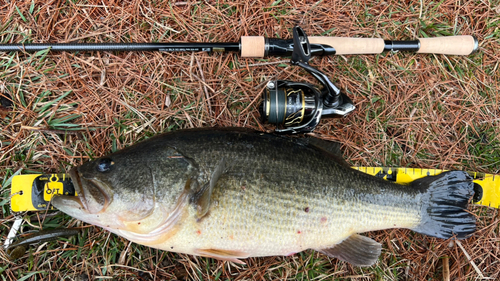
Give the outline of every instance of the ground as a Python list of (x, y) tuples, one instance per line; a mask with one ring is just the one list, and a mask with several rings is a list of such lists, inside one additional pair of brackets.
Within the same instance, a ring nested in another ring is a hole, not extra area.
[[(338, 87), (354, 101), (357, 109), (345, 119), (323, 119), (312, 135), (340, 142), (347, 161), (354, 166), (383, 166), (466, 170), (498, 174), (500, 165), (500, 66), (500, 5), (499, 1), (256, 1), (110, 1), (8, 0), (0, 2), (0, 43), (88, 42), (238, 42), (241, 36), (252, 35), (290, 39), (292, 28), (297, 23), (311, 36), (365, 37), (398, 40), (455, 35), (475, 35), (479, 41), (479, 52), (468, 56), (451, 56), (405, 52), (370, 55), (339, 55), (312, 59), (309, 63), (327, 74)], [(1, 186), (0, 242), (4, 241), (15, 218), (9, 207), (10, 181), (14, 174), (65, 172), (74, 166), (162, 132), (190, 127), (237, 126), (272, 132), (273, 126), (259, 122), (258, 106), (267, 81), (277, 79), (319, 83), (304, 71), (289, 64), (289, 58), (248, 59), (232, 53), (98, 52), (56, 53), (43, 51), (36, 53), (0, 53), (0, 92), (2, 104), (0, 111), (0, 168)], [(365, 234), (384, 244), (383, 254), (375, 266), (360, 269), (310, 250), (288, 257), (249, 258), (245, 266), (205, 258), (169, 253), (134, 244), (99, 228), (85, 224), (61, 213), (46, 212), (21, 214), (26, 219), (21, 232), (59, 227), (80, 227), (83, 231), (79, 236), (34, 246), (20, 259), (11, 262), (0, 249), (0, 275), (3, 280), (277, 280), (471, 280), (500, 278), (499, 213), (497, 209), (472, 205), (470, 209), (478, 218), (478, 232), (469, 239), (460, 241), (435, 239), (404, 230), (379, 231)]]

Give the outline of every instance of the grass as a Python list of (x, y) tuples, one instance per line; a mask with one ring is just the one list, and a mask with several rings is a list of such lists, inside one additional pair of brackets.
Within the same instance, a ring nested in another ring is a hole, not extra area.
[[(348, 163), (360, 166), (394, 166), (466, 170), (499, 174), (500, 160), (500, 53), (500, 1), (379, 1), (318, 1), (312, 4), (286, 1), (209, 1), (187, 2), (128, 0), (112, 5), (102, 1), (63, 1), (57, 5), (37, 0), (1, 2), (0, 7), (0, 43), (55, 42), (186, 42), (237, 42), (242, 35), (259, 35), (291, 39), (291, 28), (298, 22), (309, 35), (356, 37), (376, 37), (399, 40), (449, 35), (474, 34), (480, 41), (480, 51), (468, 57), (399, 53), (359, 56), (335, 56), (313, 59), (310, 63), (329, 75), (338, 87), (353, 99), (358, 109), (346, 118), (323, 120), (314, 132), (315, 136), (341, 142)], [(298, 67), (289, 66), (283, 58), (245, 59), (236, 54), (120, 53), (53, 53), (42, 51), (34, 54), (16, 53), (0, 53), (0, 94), (14, 103), (0, 120), (0, 178), (3, 186), (0, 192), (0, 241), (4, 241), (15, 217), (9, 210), (9, 180), (14, 174), (63, 172), (86, 161), (120, 149), (161, 132), (193, 127), (238, 126), (272, 132), (273, 126), (260, 123), (257, 109), (259, 97), (269, 79), (283, 79), (318, 83)], [(448, 262), (451, 280), (475, 280), (484, 277), (499, 279), (499, 210), (475, 206), (470, 209), (478, 216), (478, 234), (461, 242), (463, 249), (455, 243), (432, 238), (401, 229), (373, 232), (366, 234), (383, 244), (384, 251), (377, 264), (368, 268), (358, 268), (309, 250), (289, 257), (249, 258), (245, 266), (203, 258), (166, 252), (130, 243), (97, 227), (87, 225), (60, 213), (44, 219), (44, 213), (20, 214), (29, 221), (23, 224), (22, 233), (40, 228), (82, 227), (81, 235), (32, 247), (19, 261), (10, 262), (0, 249), (0, 280), (107, 280), (277, 280), (444, 280), (444, 263)], [(477, 270), (466, 257), (468, 253)]]

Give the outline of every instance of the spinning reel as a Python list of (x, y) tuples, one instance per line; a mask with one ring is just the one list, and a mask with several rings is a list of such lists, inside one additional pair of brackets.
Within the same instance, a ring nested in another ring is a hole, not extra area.
[(311, 54), (311, 48), (307, 37), (305, 33), (299, 26), (293, 27), (293, 51), (291, 60), (291, 64), (300, 66), (314, 76), (322, 85), (321, 89), (309, 83), (305, 83), (282, 80), (270, 81), (267, 85), (259, 110), (263, 121), (281, 126), (275, 130), (280, 133), (307, 133), (313, 131), (320, 121), (321, 117), (341, 117), (346, 115), (355, 109), (352, 100), (342, 93), (329, 79), (326, 75), (308, 64)]

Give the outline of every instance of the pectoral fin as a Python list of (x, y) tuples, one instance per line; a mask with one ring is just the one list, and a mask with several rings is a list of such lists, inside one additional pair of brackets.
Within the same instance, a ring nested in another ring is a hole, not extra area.
[(208, 183), (204, 184), (198, 192), (194, 193), (190, 201), (196, 205), (197, 213), (197, 219), (203, 218), (208, 212), (210, 207), (212, 191), (221, 175), (222, 175), (225, 169), (225, 165), (226, 163), (224, 159), (222, 159), (212, 173), (211, 177)]
[(194, 251), (198, 255), (217, 259), (222, 260), (229, 261), (240, 264), (246, 264), (246, 263), (238, 259), (241, 258), (245, 258), (249, 256), (245, 253), (238, 251), (229, 250), (209, 249), (198, 249)]
[(378, 259), (381, 253), (381, 244), (377, 242), (370, 238), (356, 234), (353, 234), (345, 240), (338, 244), (330, 248), (323, 249), (316, 250), (331, 257), (334, 257), (344, 261), (346, 261), (356, 266), (370, 266), (374, 264)]

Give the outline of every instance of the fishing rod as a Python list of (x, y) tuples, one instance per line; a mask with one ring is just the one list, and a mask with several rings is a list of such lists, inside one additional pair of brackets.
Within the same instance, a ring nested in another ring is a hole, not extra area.
[[(0, 52), (36, 52), (48, 49), (52, 51), (78, 52), (95, 51), (149, 51), (172, 52), (239, 52), (242, 57), (255, 58), (278, 56), (291, 56), (293, 52), (293, 39), (266, 38), (262, 36), (242, 36), (239, 42), (217, 43), (91, 43), (38, 43), (16, 44), (0, 44)], [(425, 53), (451, 55), (469, 55), (478, 50), (478, 41), (474, 36), (463, 35), (461, 36), (451, 36), (428, 38), (419, 38), (415, 40), (401, 41), (386, 40), (379, 38), (357, 38), (314, 36), (309, 37), (312, 56), (363, 54), (379, 54), (385, 51), (410, 51), (418, 53)]]
[(36, 52), (44, 50), (73, 52), (82, 51), (151, 51), (174, 52), (240, 52), (241, 57), (291, 56), (291, 64), (301, 67), (308, 72), (321, 83), (321, 87), (308, 83), (283, 80), (270, 81), (267, 85), (259, 110), (262, 121), (277, 125), (276, 132), (294, 134), (312, 132), (323, 117), (342, 117), (353, 111), (355, 107), (351, 99), (337, 88), (324, 73), (311, 66), (308, 62), (312, 56), (359, 54), (377, 54), (387, 51), (413, 51), (419, 53), (427, 53), (451, 55), (469, 55), (478, 50), (478, 40), (473, 36), (454, 36), (430, 38), (421, 38), (409, 41), (392, 41), (374, 38), (310, 37), (299, 27), (294, 26), (292, 39), (283, 39), (267, 38), (260, 36), (242, 36), (240, 42), (226, 43), (79, 43), (67, 43), (0, 44), (0, 51), (7, 52), (23, 51), (28, 52)]

